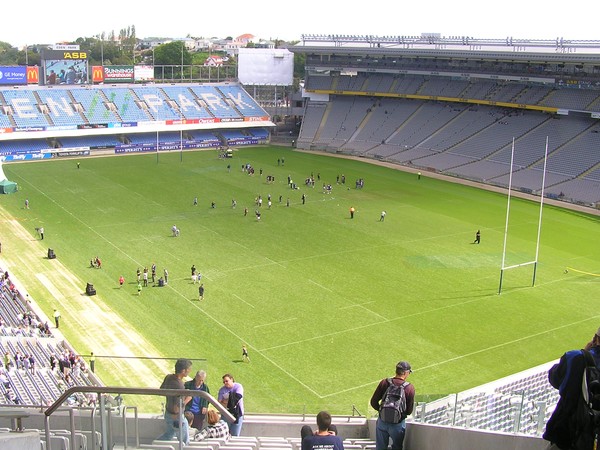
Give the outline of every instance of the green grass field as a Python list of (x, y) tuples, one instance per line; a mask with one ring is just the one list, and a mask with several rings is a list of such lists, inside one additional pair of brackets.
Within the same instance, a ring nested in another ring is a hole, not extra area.
[[(326, 409), (339, 414), (349, 414), (353, 405), (366, 414), (369, 399), (379, 379), (392, 374), (397, 361), (410, 360), (419, 402), (456, 392), (556, 359), (567, 349), (582, 347), (600, 325), (598, 306), (600, 278), (564, 269), (568, 266), (592, 274), (600, 273), (598, 217), (545, 205), (535, 288), (531, 286), (533, 265), (505, 271), (503, 293), (498, 295), (506, 213), (506, 195), (465, 186), (356, 161), (274, 147), (237, 150), (232, 160), (218, 159), (214, 151), (80, 159), (80, 170), (73, 159), (3, 166), (8, 178), (19, 183), (20, 192), (2, 198), (2, 206), (35, 237), (35, 227), (44, 226), (47, 238), (40, 244), (40, 259), (49, 246), (82, 283), (92, 282), (99, 294), (80, 302), (102, 302), (133, 326), (165, 357), (206, 358), (194, 368), (207, 368), (211, 390), (216, 393), (223, 373), (230, 372), (245, 386), (247, 412), (303, 413)], [(535, 260), (539, 203), (512, 198), (506, 266)], [(137, 297), (135, 269), (153, 264), (170, 271), (168, 287), (148, 287)], [(63, 312), (63, 333), (76, 346), (82, 346), (75, 318)], [(206, 289), (204, 302), (197, 301), (197, 286), (189, 280), (192, 263), (199, 269)], [(54, 304), (43, 289), (29, 291), (49, 317)], [(98, 372), (109, 386), (116, 379), (98, 360)], [(262, 219), (256, 221), (254, 199), (263, 195)], [(89, 269), (90, 259), (97, 255), (103, 260), (103, 270)], [(312, 173), (321, 177), (313, 190), (302, 183)], [(252, 363), (241, 363), (241, 345), (247, 343)], [(244, 162), (257, 168), (254, 177), (240, 171)], [(289, 174), (301, 189), (293, 191), (285, 184)], [(330, 196), (321, 192), (323, 182), (334, 184)], [(144, 379), (133, 377), (130, 385), (149, 387)], [(356, 178), (365, 178), (363, 190), (353, 188)], [(476, 230), (481, 228), (482, 244), (473, 244)], [(174, 223), (182, 232), (178, 238), (170, 236)], [(336, 185), (337, 174), (346, 176), (346, 185)], [(118, 289), (119, 275), (126, 277), (125, 287)], [(266, 175), (275, 175), (275, 184), (266, 184)], [(348, 217), (351, 205), (357, 210), (354, 220)], [(267, 195), (272, 194), (273, 207), (267, 208)], [(381, 210), (388, 211), (384, 222), (379, 221)], [(277, 158), (285, 158), (285, 166), (278, 166)], [(32, 209), (22, 208), (27, 197)]]

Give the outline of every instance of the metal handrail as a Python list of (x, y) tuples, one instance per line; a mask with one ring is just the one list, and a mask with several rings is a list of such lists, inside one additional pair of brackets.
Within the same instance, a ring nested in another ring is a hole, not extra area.
[(132, 409), (134, 413), (134, 417), (135, 433), (134, 435), (136, 440), (136, 444), (135, 448), (139, 448), (139, 433), (138, 414), (138, 410), (136, 406), (124, 406), (121, 411), (123, 422), (124, 447), (124, 450), (128, 449), (127, 448), (128, 435), (127, 420), (126, 412), (128, 409)]
[[(50, 416), (59, 409), (68, 398), (77, 393), (97, 393), (100, 400), (100, 408), (102, 444), (102, 450), (109, 450), (109, 440), (107, 436), (108, 426), (106, 419), (106, 410), (105, 397), (101, 394), (129, 394), (179, 397), (180, 408), (183, 409), (182, 399), (189, 396), (194, 397), (200, 397), (206, 400), (220, 412), (222, 418), (228, 422), (235, 422), (236, 418), (216, 399), (211, 395), (203, 391), (182, 389), (164, 389), (121, 387), (93, 386), (76, 386), (68, 389), (51, 405), (44, 412), (44, 419), (46, 446), (47, 450), (51, 450), (50, 429)], [(179, 450), (183, 449), (183, 440), (180, 435), (179, 444)], [(71, 419), (71, 433), (74, 434), (74, 421)], [(71, 449), (74, 450), (75, 440), (71, 439)], [(74, 408), (69, 408), (71, 415)], [(184, 430), (180, 423), (179, 430)]]

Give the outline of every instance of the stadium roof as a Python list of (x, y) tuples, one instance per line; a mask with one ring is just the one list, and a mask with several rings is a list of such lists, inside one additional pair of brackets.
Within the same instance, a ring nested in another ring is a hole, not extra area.
[(539, 61), (600, 63), (600, 41), (582, 41), (557, 39), (549, 40), (514, 39), (510, 37), (503, 39), (476, 39), (464, 36), (454, 37), (441, 37), (435, 34), (417, 36), (382, 36), (334, 35), (302, 35), (302, 40), (296, 45), (288, 49), (294, 53), (329, 54), (344, 54), (358, 56), (383, 57), (416, 56), (450, 58), (464, 58)]

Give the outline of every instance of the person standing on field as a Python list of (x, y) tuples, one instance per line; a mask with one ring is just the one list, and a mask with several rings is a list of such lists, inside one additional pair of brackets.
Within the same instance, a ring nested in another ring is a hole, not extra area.
[(56, 328), (59, 328), (60, 321), (61, 315), (59, 311), (55, 309), (54, 310), (54, 316), (55, 324)]
[(242, 356), (243, 362), (250, 362), (250, 360), (248, 352), (246, 345), (243, 345), (242, 348)]

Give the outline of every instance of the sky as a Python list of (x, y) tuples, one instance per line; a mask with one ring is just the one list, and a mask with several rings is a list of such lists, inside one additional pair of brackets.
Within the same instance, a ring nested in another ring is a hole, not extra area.
[(520, 39), (537, 39), (600, 40), (600, 28), (597, 24), (600, 11), (600, 2), (596, 0), (581, 0), (574, 2), (544, 2), (537, 0), (505, 0), (498, 2), (468, 0), (448, 1), (436, 0), (422, 1), (382, 0), (373, 2), (306, 0), (296, 2), (265, 0), (253, 2), (238, 0), (226, 0), (222, 2), (208, 2), (200, 0), (179, 0), (175, 2), (143, 2), (127, 0), (104, 0), (100, 2), (64, 3), (49, 7), (47, 1), (31, 0), (22, 3), (12, 0), (8, 0), (3, 7), (0, 41), (19, 47), (29, 44), (45, 44), (71, 42), (80, 37), (90, 37), (114, 31), (117, 36), (120, 30), (135, 26), (137, 38), (162, 37), (166, 38), (199, 37), (234, 37), (248, 33), (263, 39), (300, 40), (302, 34), (323, 34), (394, 36), (415, 36), (424, 33), (438, 33), (444, 36), (465, 36), (484, 39), (502, 39), (508, 37)]

